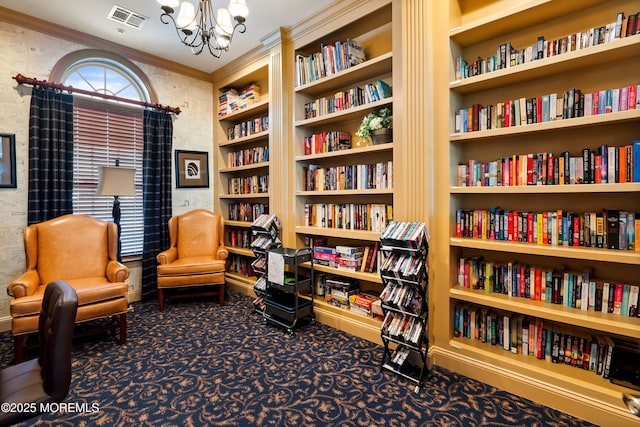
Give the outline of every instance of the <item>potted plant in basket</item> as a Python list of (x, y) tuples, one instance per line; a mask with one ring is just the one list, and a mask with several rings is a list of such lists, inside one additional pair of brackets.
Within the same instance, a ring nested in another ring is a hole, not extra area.
[(356, 134), (359, 138), (364, 139), (370, 138), (374, 144), (379, 144), (391, 142), (393, 138), (392, 131), (393, 118), (391, 109), (389, 107), (385, 107), (378, 110), (374, 109), (366, 116), (363, 119)]

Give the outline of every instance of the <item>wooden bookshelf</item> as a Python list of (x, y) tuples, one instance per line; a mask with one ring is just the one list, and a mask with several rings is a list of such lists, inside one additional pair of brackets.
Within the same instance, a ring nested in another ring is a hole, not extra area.
[[(295, 87), (296, 71), (294, 66), (293, 84), (290, 88), (293, 93), (293, 133), (290, 167), (291, 184), (290, 191), (293, 238), (297, 247), (304, 246), (306, 238), (327, 238), (329, 247), (337, 245), (372, 246), (379, 240), (380, 231), (357, 230), (306, 226), (304, 219), (305, 204), (322, 203), (393, 204), (395, 193), (393, 188), (376, 189), (307, 191), (304, 187), (304, 168), (313, 165), (330, 167), (380, 163), (394, 160), (395, 143), (360, 146), (356, 132), (363, 117), (374, 109), (395, 106), (395, 98), (402, 95), (401, 85), (395, 85), (400, 76), (395, 74), (394, 65), (400, 56), (395, 54), (392, 37), (400, 27), (390, 0), (376, 0), (371, 2), (346, 2), (341, 5), (336, 5), (317, 17), (323, 25), (312, 25), (303, 31), (293, 33), (293, 57), (310, 55), (321, 50), (321, 43), (332, 44), (352, 39), (363, 45), (367, 56), (366, 61), (333, 74)], [(347, 91), (353, 87), (373, 83), (382, 79), (392, 87), (393, 97), (306, 119), (303, 111), (305, 104), (322, 97), (329, 97), (340, 91)], [(319, 321), (344, 330), (355, 335), (380, 343), (380, 321), (327, 304), (323, 298), (316, 298), (314, 310)], [(341, 131), (351, 133), (352, 149), (312, 154), (304, 154), (304, 137), (327, 131)], [(361, 289), (381, 291), (382, 283), (378, 273), (351, 272), (315, 265), (316, 272), (354, 279), (361, 283)]]
[[(246, 220), (229, 220), (229, 205), (241, 203), (250, 203), (270, 205), (271, 191), (264, 193), (228, 194), (228, 182), (230, 178), (258, 175), (270, 175), (273, 165), (271, 161), (239, 166), (229, 165), (229, 153), (257, 147), (272, 147), (271, 129), (260, 130), (255, 133), (229, 139), (228, 134), (229, 128), (246, 121), (270, 116), (271, 100), (269, 73), (269, 57), (266, 51), (260, 53), (238, 68), (231, 71), (223, 69), (216, 74), (215, 82), (214, 111), (219, 111), (218, 96), (231, 87), (239, 92), (251, 83), (260, 86), (260, 98), (249, 103), (243, 108), (225, 115), (217, 114), (214, 123), (214, 177), (214, 209), (222, 214), (225, 219), (225, 243), (231, 256), (238, 257), (250, 263), (255, 257), (250, 249), (231, 246), (229, 239), (230, 230), (247, 233), (251, 233), (250, 228), (253, 218)], [(256, 277), (243, 275), (229, 270), (226, 275), (226, 282), (234, 289), (248, 295), (253, 295), (252, 289)]]
[(436, 75), (434, 98), (447, 100), (448, 108), (434, 110), (436, 143), (433, 154), (438, 157), (435, 173), (445, 178), (434, 186), (434, 202), (444, 214), (436, 220), (434, 265), (437, 271), (431, 296), (440, 313), (438, 324), (433, 328), (435, 345), (432, 351), (434, 363), (601, 425), (639, 425), (621, 401), (621, 393), (632, 391), (613, 384), (595, 373), (518, 354), (472, 339), (454, 338), (453, 323), (456, 304), (468, 304), (484, 309), (542, 320), (557, 327), (640, 342), (640, 319), (580, 309), (461, 287), (457, 283), (457, 262), (462, 257), (479, 257), (500, 262), (515, 260), (521, 263), (558, 269), (565, 265), (578, 270), (593, 267), (593, 278), (636, 284), (640, 275), (640, 253), (635, 251), (516, 243), (455, 237), (456, 209), (488, 209), (492, 207), (539, 212), (557, 209), (579, 212), (598, 212), (610, 208), (640, 213), (639, 183), (494, 187), (461, 187), (457, 185), (457, 166), (472, 160), (488, 162), (502, 157), (529, 153), (569, 151), (575, 157), (585, 148), (595, 150), (602, 144), (619, 147), (639, 138), (640, 109), (465, 133), (454, 133), (455, 112), (476, 103), (491, 105), (510, 99), (529, 98), (576, 88), (589, 92), (640, 84), (638, 76), (628, 70), (640, 66), (640, 36), (633, 36), (463, 79), (456, 79), (455, 60), (459, 55), (469, 61), (492, 55), (502, 43), (510, 42), (517, 50), (533, 44), (541, 34), (548, 41), (616, 21), (617, 12), (638, 13), (637, 3), (630, 1), (611, 2), (596, 0), (569, 2), (550, 0), (517, 1), (483, 0), (477, 2), (450, 0), (433, 8), (434, 37), (432, 57), (448, 56), (449, 69)]

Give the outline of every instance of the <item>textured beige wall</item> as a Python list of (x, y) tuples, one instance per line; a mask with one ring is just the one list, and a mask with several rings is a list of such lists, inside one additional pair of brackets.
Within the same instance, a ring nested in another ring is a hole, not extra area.
[[(22, 231), (27, 222), (27, 209), (28, 121), (30, 97), (30, 89), (17, 86), (12, 77), (19, 73), (29, 77), (48, 80), (52, 68), (61, 57), (73, 51), (90, 47), (56, 38), (0, 21), (0, 133), (12, 133), (16, 135), (17, 189), (0, 189), (0, 289), (0, 331), (10, 328), (9, 299), (4, 290), (7, 284), (22, 273), (25, 264), (22, 237)], [(152, 83), (162, 105), (180, 106), (182, 112), (174, 121), (174, 148), (209, 152), (210, 164), (213, 158), (211, 152), (213, 137), (213, 90), (211, 84), (146, 64), (137, 62)], [(174, 213), (178, 214), (194, 208), (213, 208), (213, 193), (212, 189), (174, 190), (173, 197)], [(131, 297), (136, 300), (140, 290), (139, 275), (134, 272), (130, 286)]]

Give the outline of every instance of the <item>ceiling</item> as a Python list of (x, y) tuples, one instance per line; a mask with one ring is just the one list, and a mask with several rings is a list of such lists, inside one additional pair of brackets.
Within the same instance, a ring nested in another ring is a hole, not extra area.
[[(281, 27), (291, 27), (332, 3), (335, 0), (246, 0), (250, 11), (246, 23), (247, 28), (244, 34), (235, 33), (229, 52), (223, 53), (222, 57), (218, 59), (205, 52), (197, 56), (192, 54), (190, 48), (181, 44), (173, 26), (163, 24), (160, 20), (161, 11), (159, 2), (154, 0), (0, 0), (0, 6), (19, 12), (131, 48), (209, 73), (262, 44), (261, 40)], [(139, 30), (106, 18), (114, 4), (148, 18)], [(214, 0), (215, 8), (226, 7), (228, 0)], [(196, 0), (189, 0), (195, 4)]]

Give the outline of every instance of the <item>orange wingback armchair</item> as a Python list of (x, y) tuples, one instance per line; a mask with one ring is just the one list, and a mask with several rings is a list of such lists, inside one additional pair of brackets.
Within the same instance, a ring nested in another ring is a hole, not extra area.
[(10, 305), (14, 342), (15, 362), (23, 361), (24, 340), (27, 335), (38, 331), (38, 320), (47, 283), (62, 279), (75, 289), (78, 296), (78, 307), (76, 317), (76, 323), (102, 318), (115, 317), (115, 321), (109, 327), (119, 327), (120, 343), (126, 342), (126, 315), (128, 308), (127, 292), (128, 287), (125, 281), (129, 275), (129, 269), (117, 261), (117, 225), (84, 215), (68, 214), (40, 223), (27, 226), (24, 230), (24, 244), (26, 255), (26, 272), (8, 285), (7, 293), (14, 298)]
[[(170, 238), (170, 248), (157, 255), (157, 282), (158, 288), (159, 310), (163, 312), (165, 299), (181, 297), (206, 296), (218, 296), (220, 305), (224, 305), (225, 281), (225, 263), (229, 253), (224, 246), (224, 224), (222, 216), (204, 209), (197, 209), (181, 215), (171, 217), (168, 223)], [(192, 288), (192, 292), (165, 294), (165, 290), (178, 289)], [(199, 292), (195, 287), (202, 288)]]

